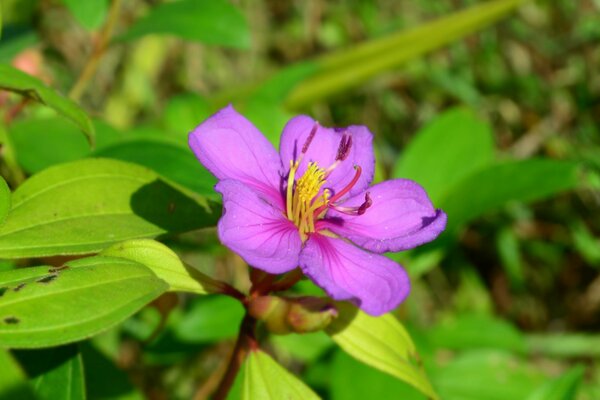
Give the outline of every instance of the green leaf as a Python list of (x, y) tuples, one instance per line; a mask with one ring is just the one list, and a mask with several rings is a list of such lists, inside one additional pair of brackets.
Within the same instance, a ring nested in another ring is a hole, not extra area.
[(36, 396), (39, 400), (53, 400), (57, 399), (72, 400), (76, 400), (85, 399), (85, 387), (83, 371), (83, 364), (77, 345), (68, 345), (64, 346), (37, 350), (25, 350), (15, 351), (14, 354), (24, 368), (34, 389)]
[(198, 294), (207, 294), (215, 291), (215, 281), (209, 277), (190, 267), (184, 265), (176, 253), (162, 243), (153, 240), (145, 239), (139, 239), (137, 240), (132, 240), (117, 244), (101, 252), (100, 255), (124, 258), (144, 265), (150, 269), (160, 278), (169, 284), (169, 290), (187, 292)]
[(83, 158), (89, 153), (89, 146), (77, 127), (60, 117), (20, 120), (10, 126), (9, 134), (13, 144), (17, 159), (22, 168), (29, 173), (36, 173), (50, 166)]
[(249, 352), (250, 353), (244, 367), (245, 371), (245, 377), (242, 390), (242, 400), (253, 400), (257, 399), (266, 400), (278, 400), (282, 399), (291, 400), (303, 400), (320, 399), (308, 386), (282, 367), (267, 354), (259, 350)]
[(43, 82), (9, 65), (0, 64), (0, 89), (16, 92), (22, 95), (33, 99), (53, 109), (76, 124), (79, 128), (86, 136), (89, 142), (93, 145), (95, 132), (91, 121), (84, 111), (75, 103), (46, 86)]
[(424, 187), (435, 205), (449, 189), (462, 179), (492, 162), (494, 157), (494, 149), (493, 136), (489, 125), (478, 119), (470, 109), (459, 108), (446, 112), (427, 125), (419, 132), (402, 152), (394, 169), (393, 176), (397, 178), (413, 179)]
[[(350, 400), (383, 399), (426, 400), (425, 396), (409, 385), (389, 375), (367, 366), (357, 361), (342, 351), (336, 351), (330, 370), (331, 370), (329, 383), (330, 387), (332, 400)], [(348, 383), (353, 381), (353, 385)]]
[(195, 93), (184, 93), (169, 98), (162, 115), (161, 120), (161, 125), (180, 142), (187, 144), (188, 133), (192, 131), (196, 126), (212, 114), (210, 105), (206, 99)]
[(541, 386), (526, 399), (528, 400), (576, 400), (577, 389), (583, 379), (585, 368), (583, 365), (577, 365), (561, 375), (561, 376), (545, 383)]
[[(486, 348), (503, 349), (521, 353), (525, 351), (526, 345), (523, 335), (511, 324), (507, 321), (482, 314), (465, 314), (444, 322), (431, 329), (428, 335), (429, 338), (436, 348), (445, 348), (455, 350), (475, 348)], [(480, 333), (485, 331), (485, 336)]]
[(61, 0), (81, 25), (90, 30), (98, 28), (104, 21), (107, 13), (108, 5), (108, 0), (87, 0), (83, 1), (75, 0)]
[(195, 299), (189, 309), (174, 328), (176, 337), (184, 342), (193, 343), (198, 343), (213, 342), (224, 339), (235, 337), (244, 314), (244, 309), (239, 301), (227, 296), (215, 295)]
[(478, 400), (482, 399), (491, 400), (524, 399), (540, 384), (544, 377), (542, 373), (526, 363), (510, 354), (499, 351), (487, 350), (483, 351), (473, 351), (461, 354), (449, 362), (435, 368), (429, 368), (431, 377), (443, 400)]
[(119, 143), (97, 151), (94, 156), (117, 159), (134, 163), (148, 167), (161, 175), (206, 197), (214, 199), (219, 198), (214, 189), (217, 179), (203, 167), (188, 147), (169, 140), (154, 138), (142, 138)]
[(38, 257), (65, 254), (83, 254), (99, 251), (115, 243), (130, 239), (155, 236), (166, 233), (182, 232), (214, 225), (218, 216), (216, 212), (212, 212), (205, 200), (197, 196), (191, 196), (146, 168), (115, 160), (97, 159), (86, 159), (49, 168), (30, 178), (13, 193), (13, 206), (5, 224), (0, 227), (0, 258)]
[(168, 285), (143, 265), (128, 260), (108, 257), (92, 257), (69, 262), (65, 265), (69, 268), (34, 267), (25, 269), (0, 272), (0, 287), (3, 287), (3, 294), (0, 298), (0, 347), (31, 348), (52, 346), (77, 341), (94, 335), (115, 325), (136, 312), (168, 289)]
[(409, 335), (397, 319), (390, 314), (374, 317), (368, 315), (348, 303), (337, 303), (339, 315), (329, 326), (326, 331), (339, 346), (350, 355), (360, 361), (408, 383), (433, 399), (438, 398), (427, 378), (419, 359), (414, 345)]
[(570, 334), (566, 333), (558, 333), (556, 334), (531, 334), (526, 337), (528, 349), (531, 354), (541, 354), (546, 356), (563, 358), (586, 357), (591, 357), (600, 358), (600, 335), (577, 333)]
[(236, 48), (245, 49), (250, 46), (250, 36), (247, 22), (241, 12), (235, 7), (225, 0), (198, 1), (194, 0), (182, 0), (173, 2), (164, 3), (154, 7), (145, 16), (141, 18), (123, 35), (116, 40), (132, 40), (148, 34), (168, 34), (175, 35), (188, 40), (197, 41), (208, 44)]
[(5, 399), (33, 400), (37, 400), (31, 387), (28, 382), (25, 374), (12, 355), (8, 351), (0, 349), (0, 371), (3, 371), (0, 374), (0, 398)]
[(578, 167), (577, 163), (545, 159), (530, 159), (522, 161), (510, 161), (485, 168), (465, 178), (452, 189), (438, 205), (448, 214), (448, 225), (447, 230), (451, 231), (481, 215), (504, 205), (510, 201), (530, 202), (542, 199), (560, 192), (575, 188), (579, 184), (577, 175)]
[(4, 178), (0, 176), (0, 226), (4, 222), (9, 212), (11, 205), (11, 192)]
[(520, 4), (522, 0), (496, 0), (483, 3), (406, 31), (370, 41), (354, 47), (331, 54), (317, 61), (320, 71), (294, 88), (285, 104), (292, 109), (297, 109), (339, 92), (358, 86), (368, 79), (378, 74), (395, 68), (407, 61), (421, 56), (489, 25), (500, 19)]

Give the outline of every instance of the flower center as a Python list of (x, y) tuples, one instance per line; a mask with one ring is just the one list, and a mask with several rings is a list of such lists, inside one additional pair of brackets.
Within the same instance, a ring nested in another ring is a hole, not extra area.
[[(286, 210), (288, 219), (293, 222), (298, 228), (303, 240), (307, 238), (308, 233), (315, 232), (315, 218), (320, 218), (325, 211), (330, 195), (330, 190), (324, 189), (319, 197), (322, 186), (326, 183), (326, 171), (313, 162), (309, 163), (305, 172), (297, 181), (294, 188), (294, 179), (299, 166), (299, 161), (290, 161), (290, 170), (288, 178), (288, 184), (286, 196)], [(319, 208), (324, 208), (319, 213), (315, 213)]]
[(332, 208), (340, 212), (351, 215), (362, 215), (372, 203), (368, 193), (365, 196), (365, 203), (358, 207), (339, 207), (335, 203), (348, 193), (358, 181), (362, 171), (360, 166), (355, 166), (355, 175), (346, 186), (332, 196), (332, 192), (328, 188), (322, 189), (330, 173), (348, 157), (352, 144), (352, 136), (343, 134), (334, 163), (326, 169), (320, 168), (316, 162), (309, 162), (303, 175), (296, 180), (296, 175), (300, 164), (320, 126), (316, 123), (308, 137), (297, 160), (290, 160), (290, 168), (287, 181), (286, 202), (286, 217), (297, 226), (302, 240), (306, 240), (309, 234), (315, 232), (315, 221), (324, 218), (328, 208)]

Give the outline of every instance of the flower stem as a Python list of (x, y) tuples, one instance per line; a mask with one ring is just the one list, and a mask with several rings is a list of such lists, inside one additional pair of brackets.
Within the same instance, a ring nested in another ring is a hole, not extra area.
[(93, 77), (99, 65), (99, 62), (108, 47), (113, 31), (119, 16), (121, 5), (121, 0), (113, 0), (110, 8), (108, 17), (105, 24), (103, 26), (98, 39), (95, 44), (91, 55), (83, 69), (77, 81), (71, 90), (69, 96), (72, 100), (77, 101), (79, 100), (85, 91), (89, 82)]
[(247, 313), (241, 323), (239, 334), (226, 371), (213, 397), (214, 400), (225, 400), (234, 382), (239, 370), (249, 351), (258, 349), (254, 333), (256, 324), (256, 320), (249, 315)]

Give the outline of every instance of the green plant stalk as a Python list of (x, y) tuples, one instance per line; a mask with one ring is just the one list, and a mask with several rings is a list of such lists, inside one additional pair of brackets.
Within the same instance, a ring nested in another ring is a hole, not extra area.
[(298, 109), (306, 106), (317, 100), (325, 98), (350, 87), (356, 86), (377, 74), (394, 68), (409, 60), (441, 47), (455, 40), (478, 30), (498, 20), (519, 5), (524, 0), (496, 0), (481, 4), (451, 15), (393, 35), (365, 43), (354, 48), (334, 53), (316, 61), (321, 71), (296, 86), (291, 92), (285, 102), (288, 109)]
[(90, 58), (84, 67), (77, 81), (69, 93), (69, 98), (75, 101), (79, 101), (98, 68), (100, 60), (108, 47), (112, 34), (120, 13), (121, 4), (121, 0), (113, 0), (109, 13), (108, 18), (101, 31)]

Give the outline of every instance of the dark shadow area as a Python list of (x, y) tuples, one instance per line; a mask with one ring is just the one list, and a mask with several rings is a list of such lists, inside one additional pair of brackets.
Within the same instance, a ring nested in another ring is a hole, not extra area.
[(214, 226), (220, 217), (220, 205), (213, 202), (207, 202), (205, 206), (164, 181), (158, 179), (143, 186), (132, 195), (130, 204), (134, 213), (140, 217), (168, 232), (181, 232)]
[(59, 367), (70, 360), (78, 354), (77, 346), (71, 345), (65, 345), (67, 346), (54, 347), (45, 349), (27, 350), (13, 350), (12, 353), (22, 367), (29, 378), (33, 379), (41, 375), (43, 375)]
[(3, 390), (0, 390), (0, 400), (36, 400), (37, 398), (34, 394), (32, 389), (27, 382), (24, 382), (20, 384), (13, 385)]
[(326, 329), (327, 333), (331, 335), (338, 333), (346, 329), (347, 326), (353, 321), (356, 316), (358, 312), (358, 304), (353, 304), (357, 307), (350, 306), (351, 302), (336, 302), (335, 305), (338, 311), (338, 316), (331, 323)]

